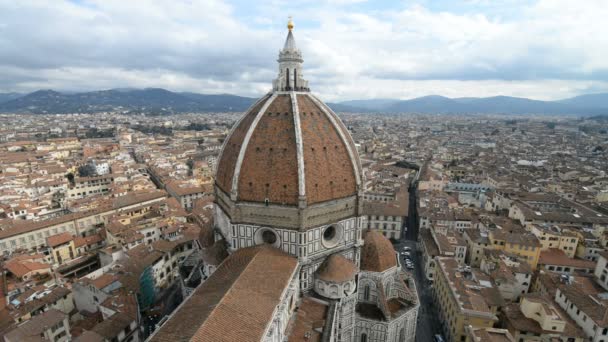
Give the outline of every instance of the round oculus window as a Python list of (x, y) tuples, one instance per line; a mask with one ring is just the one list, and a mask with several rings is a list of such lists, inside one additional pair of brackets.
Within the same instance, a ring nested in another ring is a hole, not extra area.
[(254, 243), (257, 245), (265, 244), (272, 245), (276, 247), (280, 245), (280, 236), (277, 232), (272, 229), (268, 228), (261, 228), (263, 229), (258, 229), (254, 235)]
[(277, 236), (276, 235), (273, 231), (269, 230), (264, 230), (262, 233), (262, 241), (267, 244), (275, 244), (277, 240)]
[(342, 227), (339, 225), (331, 225), (326, 227), (322, 235), (322, 241), (323, 245), (327, 248), (333, 248), (341, 242), (343, 233)]

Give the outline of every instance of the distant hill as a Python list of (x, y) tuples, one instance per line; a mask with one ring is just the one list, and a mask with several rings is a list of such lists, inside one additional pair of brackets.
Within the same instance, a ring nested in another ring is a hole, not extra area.
[(12, 92), (14, 93), (0, 93), (0, 103), (6, 102), (23, 96), (23, 94)]
[(186, 93), (188, 92), (179, 94), (196, 101), (204, 106), (203, 110), (208, 111), (216, 111), (220, 108), (227, 109), (231, 111), (244, 111), (257, 99), (246, 97), (242, 97), (228, 94), (212, 95), (193, 93)]
[(385, 109), (399, 101), (395, 99), (373, 99), (369, 100), (359, 100), (343, 101), (338, 104), (349, 106), (353, 108), (357, 108), (371, 110), (380, 110)]
[[(76, 93), (64, 93), (51, 90), (40, 90), (29, 94), (5, 93), (0, 95), (0, 113), (93, 113), (102, 111), (121, 110), (127, 113), (145, 113), (166, 115), (187, 112), (241, 112), (247, 109), (256, 99), (227, 94), (214, 95), (185, 92), (178, 93), (158, 88), (137, 89), (123, 88), (117, 89)], [(458, 98), (451, 98), (435, 95), (421, 97), (408, 100), (386, 99), (354, 100), (328, 104), (334, 111), (341, 112), (447, 114), (514, 114), (518, 115), (533, 114), (569, 114), (590, 116), (608, 114), (608, 93), (584, 95), (557, 101), (542, 101), (516, 97), (500, 96), (481, 98), (474, 97)]]
[(504, 96), (499, 96), (483, 98), (470, 97), (462, 98), (451, 98), (435, 95), (426, 96), (407, 100), (389, 100), (385, 99), (377, 101), (371, 100), (361, 100), (340, 102), (339, 104), (352, 104), (363, 103), (365, 111), (393, 113), (449, 114), (552, 114), (597, 115), (608, 114), (608, 94), (596, 94), (592, 95), (584, 95), (558, 101), (542, 101), (523, 98)]
[(0, 112), (27, 113), (37, 114), (42, 113), (92, 113), (117, 109), (126, 111), (147, 112), (162, 114), (168, 114), (186, 112), (225, 111), (244, 111), (255, 99), (231, 95), (208, 95), (189, 93), (177, 93), (158, 88), (148, 88), (146, 89), (117, 89), (69, 94), (57, 92), (52, 90), (41, 90), (10, 100), (0, 103)]
[(604, 109), (608, 108), (608, 93), (598, 93), (596, 94), (590, 94), (582, 95), (567, 99), (562, 100), (557, 102), (578, 106), (584, 106), (582, 107), (590, 106), (598, 108), (604, 108)]
[(374, 110), (359, 107), (355, 107), (347, 104), (341, 103), (326, 103), (334, 112), (339, 112), (356, 113), (373, 112), (377, 112)]

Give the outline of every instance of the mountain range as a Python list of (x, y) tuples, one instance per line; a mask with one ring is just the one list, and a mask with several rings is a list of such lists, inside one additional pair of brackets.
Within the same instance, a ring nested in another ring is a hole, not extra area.
[[(211, 112), (244, 111), (254, 102), (254, 98), (225, 94), (214, 95), (184, 92), (174, 92), (158, 88), (144, 89), (115, 89), (75, 93), (68, 93), (49, 90), (40, 90), (29, 94), (9, 93), (0, 93), (0, 113), (28, 113), (37, 114), (50, 113), (91, 113), (114, 110), (121, 110), (127, 113), (169, 114), (188, 112)], [(556, 101), (543, 101), (509, 96), (452, 98), (435, 95), (421, 97), (408, 100), (387, 99), (353, 100), (327, 104), (336, 112), (383, 113), (457, 114), (505, 114), (510, 115), (541, 114), (608, 115), (608, 93), (583, 95)]]

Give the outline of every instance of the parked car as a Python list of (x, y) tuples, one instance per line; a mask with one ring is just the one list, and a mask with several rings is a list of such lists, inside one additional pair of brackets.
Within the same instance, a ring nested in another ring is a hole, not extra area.
[(434, 335), (434, 341), (437, 342), (444, 342), (444, 340), (442, 336), (438, 334)]
[(413, 264), (409, 264), (405, 266), (407, 267), (406, 268), (410, 269), (414, 269), (414, 265)]
[(403, 251), (409, 251), (412, 249), (410, 247), (406, 246), (404, 248), (403, 246)]

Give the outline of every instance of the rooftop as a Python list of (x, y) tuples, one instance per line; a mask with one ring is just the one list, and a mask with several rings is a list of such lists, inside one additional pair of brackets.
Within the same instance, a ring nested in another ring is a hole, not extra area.
[(227, 258), (211, 276), (178, 308), (164, 325), (151, 337), (151, 341), (201, 340), (218, 341), (258, 341), (264, 336), (269, 321), (278, 305), (284, 290), (294, 275), (297, 265), (296, 259), (277, 249), (267, 246), (257, 246), (238, 250)]

